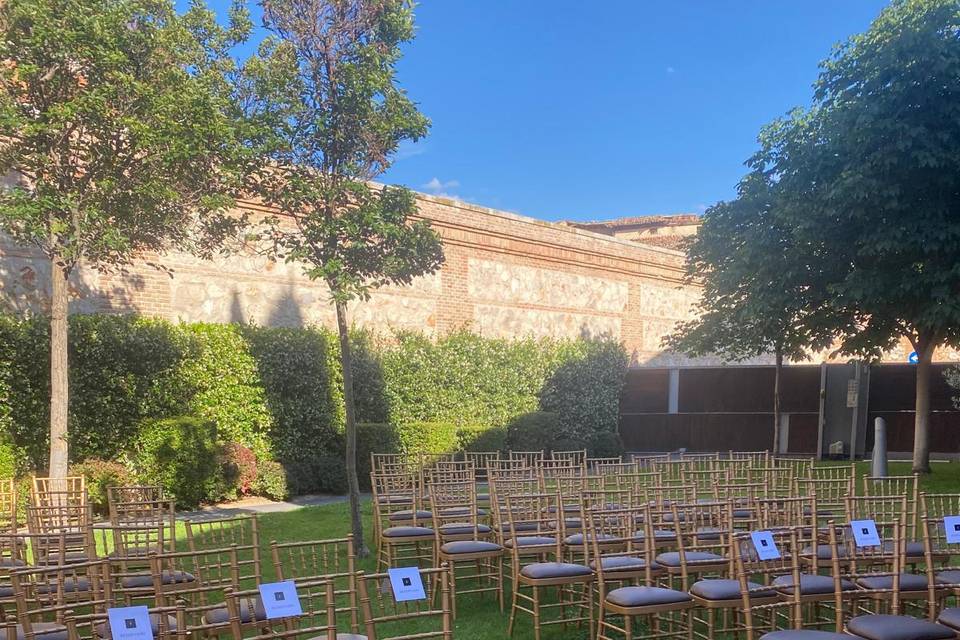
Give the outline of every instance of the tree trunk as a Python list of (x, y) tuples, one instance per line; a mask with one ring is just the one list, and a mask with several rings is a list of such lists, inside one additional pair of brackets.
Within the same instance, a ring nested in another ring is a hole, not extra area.
[(51, 276), (52, 280), (50, 316), (50, 449), (48, 474), (52, 478), (66, 478), (68, 471), (68, 423), (69, 389), (68, 354), (68, 315), (69, 311), (68, 280), (69, 272), (65, 270), (58, 258), (54, 257), (51, 261)]
[(347, 478), (353, 535), (355, 548), (359, 557), (366, 557), (369, 553), (363, 537), (363, 526), (361, 517), (360, 494), (357, 472), (357, 431), (355, 417), (355, 405), (352, 372), (352, 360), (347, 319), (347, 303), (337, 301), (336, 306), (338, 329), (340, 342), (345, 412), (345, 439), (346, 443), (345, 468)]
[(781, 377), (783, 365), (783, 358), (782, 349), (775, 349), (775, 366), (774, 389), (773, 408), (774, 420), (773, 443), (773, 451), (774, 455), (780, 453), (780, 435), (779, 430), (781, 419)]
[(930, 404), (930, 380), (931, 364), (935, 347), (934, 340), (927, 341), (919, 339), (916, 346), (918, 357), (916, 368), (916, 387), (915, 426), (913, 460), (912, 468), (914, 473), (930, 473), (930, 453), (929, 430)]

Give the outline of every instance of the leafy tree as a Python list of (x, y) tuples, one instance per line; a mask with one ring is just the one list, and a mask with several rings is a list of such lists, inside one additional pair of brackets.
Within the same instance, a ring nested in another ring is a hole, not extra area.
[(271, 134), (262, 143), (271, 163), (255, 192), (282, 214), (270, 224), (271, 245), (280, 257), (302, 264), (307, 277), (327, 283), (336, 312), (341, 350), (345, 410), (346, 468), (354, 537), (361, 546), (363, 540), (356, 466), (356, 426), (352, 360), (347, 317), (349, 301), (367, 299), (373, 289), (388, 284), (408, 285), (416, 276), (436, 271), (443, 259), (441, 243), (426, 221), (410, 221), (417, 209), (413, 194), (406, 189), (371, 185), (370, 181), (386, 169), (401, 140), (417, 140), (427, 134), (429, 122), (396, 84), (395, 69), (401, 45), (413, 38), (413, 11), (407, 0), (263, 0), (265, 27), (274, 35), (262, 45), (259, 56), (248, 64), (245, 87), (249, 115), (272, 124)]
[(38, 247), (50, 261), (52, 274), (51, 301), (50, 476), (61, 477), (67, 473), (68, 369), (67, 354), (69, 277), (79, 263), (101, 271), (122, 268), (137, 254), (162, 251), (174, 246), (210, 255), (240, 220), (224, 213), (242, 173), (242, 148), (237, 142), (241, 128), (235, 119), (226, 78), (234, 65), (227, 51), (246, 36), (251, 26), (244, 10), (233, 8), (229, 27), (218, 26), (213, 14), (196, 1), (184, 15), (178, 15), (171, 0), (9, 0), (0, 4), (0, 161), (0, 175), (7, 175), (14, 184), (0, 192), (0, 229), (20, 244)]
[(913, 469), (929, 473), (929, 377), (935, 348), (960, 345), (960, 153), (960, 4), (955, 0), (894, 0), (864, 33), (848, 39), (822, 64), (811, 109), (796, 111), (765, 129), (761, 149), (751, 164), (776, 185), (778, 206), (775, 216), (806, 252), (806, 263), (826, 284), (825, 315), (830, 317), (838, 337), (838, 353), (873, 358), (906, 338), (919, 356), (916, 372), (916, 412)]
[(809, 286), (811, 275), (788, 230), (776, 220), (774, 194), (770, 184), (760, 174), (750, 174), (740, 183), (736, 200), (716, 204), (705, 212), (700, 230), (688, 246), (687, 279), (702, 283), (703, 290), (694, 319), (680, 324), (665, 340), (666, 346), (692, 356), (717, 355), (728, 361), (738, 361), (773, 354), (775, 362), (774, 397), (773, 451), (779, 451), (779, 427), (781, 416), (781, 378), (784, 359), (803, 360), (809, 358), (809, 349), (829, 342), (829, 336), (812, 331), (814, 313), (818, 306), (814, 298), (821, 289)]

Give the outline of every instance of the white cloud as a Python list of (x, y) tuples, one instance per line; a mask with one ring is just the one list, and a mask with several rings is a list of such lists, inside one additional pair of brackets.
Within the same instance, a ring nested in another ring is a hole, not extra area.
[(671, 74), (675, 73), (676, 69), (672, 66), (667, 66), (665, 70), (667, 72), (665, 73)]
[(408, 140), (400, 141), (400, 144), (394, 156), (394, 161), (399, 161), (418, 156), (427, 152), (427, 147), (425, 141), (413, 142)]
[(460, 185), (459, 181), (454, 179), (443, 181), (434, 176), (431, 180), (421, 186), (421, 189), (433, 195), (440, 197), (448, 198), (456, 200), (461, 200), (462, 198), (454, 192)]

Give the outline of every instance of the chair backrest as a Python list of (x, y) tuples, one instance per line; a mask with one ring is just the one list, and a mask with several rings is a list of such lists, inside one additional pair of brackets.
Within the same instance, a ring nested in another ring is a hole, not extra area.
[(506, 501), (506, 508), (509, 524), (509, 530), (516, 537), (542, 538), (542, 542), (534, 544), (519, 544), (515, 542), (508, 544), (514, 561), (514, 567), (519, 567), (520, 555), (540, 555), (551, 554), (557, 559), (562, 558), (562, 542), (565, 532), (563, 524), (565, 520), (559, 495), (541, 493), (507, 496)]
[(249, 633), (243, 622), (249, 619), (248, 611), (255, 611), (263, 608), (260, 591), (256, 589), (240, 591), (228, 590), (225, 598), (229, 620), (231, 637), (236, 640), (252, 637), (265, 639), (284, 640), (302, 639), (337, 640), (337, 616), (334, 584), (330, 580), (314, 579), (295, 582), (296, 592), (301, 611), (299, 615), (256, 621), (254, 632)]
[(70, 476), (63, 478), (36, 477), (32, 478), (31, 501), (35, 506), (41, 506), (49, 504), (59, 504), (64, 501), (73, 504), (87, 504), (87, 492), (84, 476)]
[(343, 538), (283, 543), (271, 542), (270, 547), (276, 581), (294, 580), (299, 583), (320, 580), (328, 580), (333, 584), (337, 615), (349, 615), (352, 633), (358, 632), (358, 614), (359, 610), (356, 587), (356, 558), (352, 534)]
[[(452, 640), (453, 634), (449, 588), (449, 572), (445, 564), (438, 568), (418, 570), (426, 593), (426, 599), (420, 600), (397, 602), (389, 586), (389, 575), (385, 573), (365, 574), (361, 572), (357, 578), (367, 640), (428, 640), (432, 638)], [(439, 590), (439, 608), (434, 607), (434, 590)], [(415, 632), (410, 629), (411, 620), (417, 620)]]
[(512, 450), (508, 452), (508, 459), (512, 461), (518, 461), (526, 466), (535, 467), (539, 467), (543, 461), (545, 456), (543, 450), (535, 451), (514, 451)]
[(586, 448), (581, 450), (557, 451), (552, 451), (551, 455), (551, 459), (555, 461), (564, 462), (569, 465), (585, 467), (586, 465), (587, 453)]
[[(105, 560), (65, 565), (20, 568), (10, 573), (10, 582), (16, 602), (17, 620), (23, 630), (23, 636), (27, 638), (45, 638), (35, 625), (53, 620), (62, 624), (70, 610), (82, 608), (91, 613), (104, 613), (111, 602), (110, 591), (109, 564)], [(84, 637), (92, 637), (92, 630), (88, 629)]]
[(18, 503), (17, 488), (15, 479), (14, 478), (0, 480), (0, 533), (5, 532), (17, 532), (20, 526), (18, 515)]
[[(152, 623), (152, 635), (154, 640), (187, 640), (189, 636), (184, 613), (185, 609), (182, 604), (170, 607), (148, 607), (148, 615)], [(104, 612), (76, 617), (68, 615), (65, 621), (68, 633), (67, 640), (85, 640), (90, 637), (105, 638), (103, 634), (109, 630), (109, 615)], [(96, 632), (93, 636), (81, 634), (79, 630), (78, 617), (82, 620)], [(45, 636), (41, 635), (38, 640), (43, 640)]]
[(246, 515), (229, 518), (221, 518), (205, 520), (186, 520), (185, 527), (188, 548), (195, 552), (212, 549), (223, 549), (233, 546), (237, 547), (241, 573), (260, 576), (262, 571), (260, 551), (261, 545), (257, 515)]

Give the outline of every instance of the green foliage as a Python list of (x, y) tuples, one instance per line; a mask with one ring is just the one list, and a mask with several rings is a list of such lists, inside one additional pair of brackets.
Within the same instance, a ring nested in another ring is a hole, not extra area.
[(556, 446), (558, 440), (557, 435), (560, 428), (560, 422), (557, 415), (551, 412), (543, 411), (535, 411), (520, 415), (510, 421), (506, 428), (506, 443), (508, 449), (519, 451), (529, 451), (550, 450), (554, 448), (561, 450), (568, 450), (566, 446), (562, 447)]
[(413, 422), (397, 426), (397, 431), (401, 452), (411, 455), (422, 453), (428, 454), (455, 451), (458, 445), (457, 432), (457, 425), (444, 422)]
[(71, 475), (79, 475), (85, 477), (89, 500), (96, 514), (105, 515), (109, 513), (108, 486), (126, 486), (134, 483), (134, 477), (130, 470), (123, 464), (96, 458), (91, 458), (70, 468)]
[(197, 324), (183, 325), (184, 330), (197, 341), (198, 355), (182, 362), (179, 375), (194, 391), (189, 407), (191, 415), (207, 419), (215, 424), (221, 438), (227, 442), (236, 442), (251, 448), (258, 457), (270, 458), (269, 434), (274, 421), (267, 406), (266, 393), (261, 380), (256, 361), (244, 336), (241, 325)]
[(277, 501), (285, 500), (289, 495), (286, 472), (281, 464), (275, 461), (265, 461), (259, 464), (257, 478), (253, 488), (254, 493)]
[(227, 476), (235, 479), (234, 485), (231, 489), (234, 497), (244, 497), (252, 494), (258, 479), (258, 463), (255, 455), (251, 449), (237, 443), (227, 443), (222, 449), (221, 455)]
[(21, 457), (16, 447), (10, 443), (0, 439), (0, 479), (7, 479), (21, 476)]
[(507, 432), (505, 427), (487, 427), (480, 425), (472, 425), (456, 428), (457, 450), (485, 452), (496, 451), (503, 451), (507, 450), (506, 441)]
[(133, 455), (132, 463), (142, 483), (160, 485), (180, 508), (191, 508), (205, 502), (212, 502), (222, 499), (236, 480), (226, 476), (227, 470), (222, 457), (222, 448), (215, 423), (206, 419), (190, 416), (148, 421), (142, 425), (138, 443)]
[(358, 423), (357, 461), (358, 478), (361, 488), (370, 489), (371, 453), (400, 453), (400, 443), (397, 430), (393, 425), (385, 423)]

